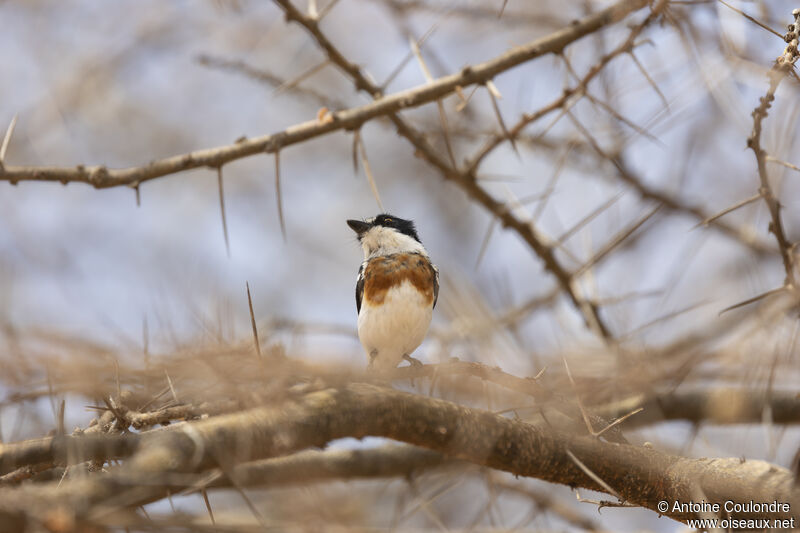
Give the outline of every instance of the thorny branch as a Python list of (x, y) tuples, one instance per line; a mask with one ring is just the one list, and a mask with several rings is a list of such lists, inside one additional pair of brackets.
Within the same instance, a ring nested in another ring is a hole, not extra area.
[[(465, 67), (459, 72), (420, 86), (385, 96), (370, 90), (376, 88), (371, 84), (366, 83), (358, 68), (331, 46), (326, 50), (331, 60), (353, 77), (359, 90), (367, 91), (375, 98), (374, 102), (360, 107), (331, 113), (332, 120), (312, 120), (291, 127), (283, 131), (250, 139), (243, 138), (231, 145), (201, 150), (157, 160), (143, 166), (118, 169), (110, 169), (105, 166), (49, 167), (34, 167), (3, 165), (0, 169), (0, 180), (16, 183), (23, 181), (57, 181), (62, 183), (83, 182), (98, 188), (121, 186), (134, 187), (143, 182), (191, 169), (207, 167), (215, 169), (235, 160), (259, 154), (276, 152), (282, 148), (339, 130), (355, 130), (371, 119), (439, 100), (460, 88), (484, 83), (503, 72), (545, 54), (558, 52), (570, 43), (621, 19), (647, 4), (646, 0), (624, 0), (608, 8), (583, 18), (575, 24), (545, 37), (509, 50), (501, 56), (479, 64)], [(306, 18), (288, 3), (282, 2), (282, 7), (288, 6), (302, 17)], [(316, 20), (308, 18), (316, 29)]]
[(759, 193), (766, 204), (770, 214), (771, 221), (769, 225), (769, 231), (774, 235), (779, 247), (786, 276), (785, 281), (785, 287), (796, 290), (797, 286), (795, 267), (795, 245), (787, 239), (780, 213), (781, 205), (775, 194), (770, 182), (766, 164), (768, 155), (761, 145), (762, 125), (775, 98), (775, 93), (782, 80), (789, 74), (793, 72), (794, 66), (800, 56), (798, 49), (798, 37), (800, 33), (800, 9), (795, 9), (793, 13), (794, 23), (789, 26), (789, 31), (783, 39), (788, 43), (782, 55), (777, 58), (773, 66), (768, 73), (769, 85), (765, 96), (760, 98), (760, 104), (752, 111), (753, 123), (752, 132), (747, 142), (749, 148), (753, 150), (757, 163), (760, 184)]

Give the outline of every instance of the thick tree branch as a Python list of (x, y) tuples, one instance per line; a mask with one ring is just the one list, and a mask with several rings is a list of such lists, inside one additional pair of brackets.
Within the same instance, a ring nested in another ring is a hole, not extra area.
[[(659, 501), (694, 501), (700, 493), (710, 502), (787, 501), (793, 508), (792, 512), (733, 514), (733, 518), (799, 518), (800, 494), (789, 472), (764, 462), (735, 459), (690, 459), (661, 453), (646, 447), (607, 443), (590, 437), (576, 437), (440, 400), (363, 384), (356, 384), (315, 392), (279, 408), (259, 408), (182, 425), (182, 430), (154, 433), (126, 464), (107, 475), (68, 482), (57, 491), (54, 484), (38, 487), (0, 490), (0, 515), (19, 517), (20, 509), (42, 508), (49, 505), (66, 505), (80, 516), (92, 505), (121, 506), (137, 505), (152, 494), (152, 481), (166, 475), (197, 472), (218, 467), (229, 473), (235, 462), (280, 456), (345, 437), (381, 436), (427, 448), (459, 459), (520, 475), (592, 490), (607, 491), (594, 479), (599, 478), (628, 502), (655, 510)], [(665, 515), (680, 521), (694, 517), (689, 512), (669, 512)], [(579, 458), (582, 468), (571, 458)]]

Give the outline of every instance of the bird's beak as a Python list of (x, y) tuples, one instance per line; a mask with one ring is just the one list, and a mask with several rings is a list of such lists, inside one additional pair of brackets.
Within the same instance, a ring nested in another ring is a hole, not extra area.
[(361, 235), (370, 229), (371, 225), (369, 223), (358, 220), (347, 220), (348, 226), (360, 236)]

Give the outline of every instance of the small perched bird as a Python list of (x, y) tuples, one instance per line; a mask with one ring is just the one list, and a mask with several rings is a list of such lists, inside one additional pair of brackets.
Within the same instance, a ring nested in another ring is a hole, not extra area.
[(387, 214), (381, 214), (365, 221), (347, 220), (348, 226), (356, 232), (364, 253), (364, 260), (358, 272), (356, 288), (356, 303), (358, 314), (358, 334), (369, 360), (368, 368), (378, 370), (394, 369), (404, 359), (413, 365), (422, 364), (410, 354), (423, 342), (432, 317), (432, 312), (437, 302), (439, 289), (438, 270), (429, 257), (418, 236), (413, 222)]

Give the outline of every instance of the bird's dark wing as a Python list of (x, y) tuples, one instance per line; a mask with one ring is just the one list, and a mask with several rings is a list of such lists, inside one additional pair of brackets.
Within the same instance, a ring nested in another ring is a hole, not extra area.
[(356, 303), (357, 309), (357, 313), (360, 313), (360, 309), (363, 295), (364, 287), (364, 265), (362, 264), (359, 269), (357, 278), (357, 282), (355, 290)]
[(439, 271), (437, 267), (431, 263), (431, 266), (434, 272), (434, 296), (433, 307), (434, 309), (438, 300), (439, 286)]

